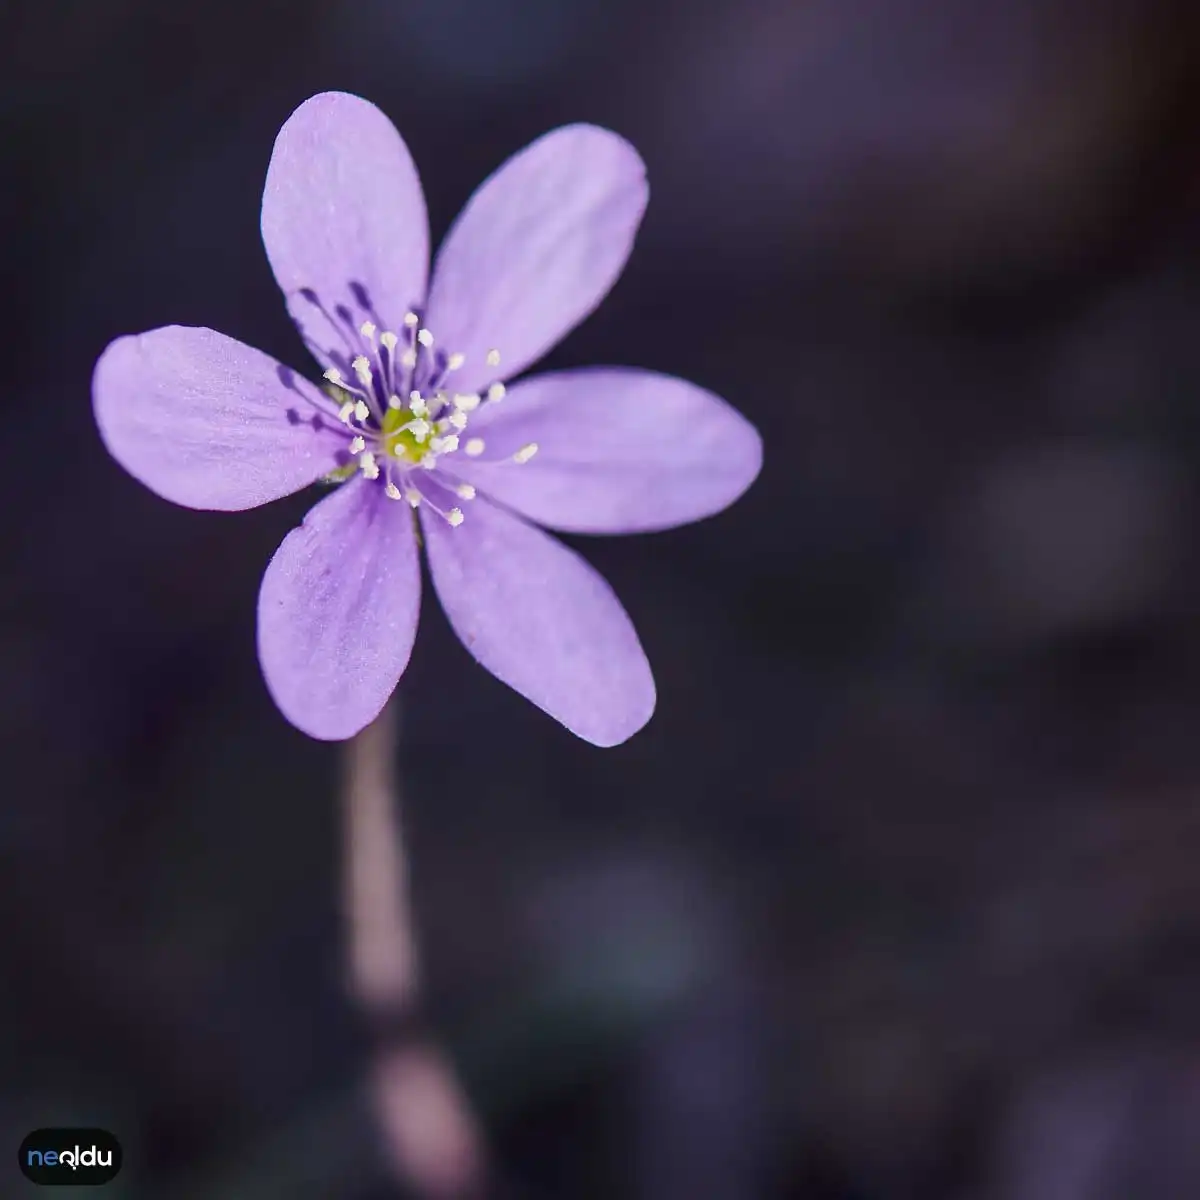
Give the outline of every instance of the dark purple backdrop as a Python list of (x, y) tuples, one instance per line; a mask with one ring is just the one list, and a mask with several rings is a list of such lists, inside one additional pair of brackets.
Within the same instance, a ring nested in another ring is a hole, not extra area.
[[(259, 196), (275, 130), (299, 101), (327, 87), (357, 91), (385, 109), (414, 150), (438, 236), (485, 173), (545, 129), (582, 118), (618, 129), (647, 159), (652, 203), (629, 269), (606, 304), (552, 355), (551, 366), (615, 361), (679, 373), (723, 394), (762, 428), (767, 465), (750, 495), (716, 520), (651, 538), (576, 540), (624, 599), (657, 671), (660, 709), (647, 731), (607, 753), (578, 742), (472, 664), (431, 602), (403, 688), (406, 805), (432, 1009), (486, 1118), (511, 1196), (576, 1200), (1192, 1200), (1200, 1191), (1200, 569), (1194, 541), (1200, 445), (1200, 8), (1186, 0), (269, 0), (12, 0), (0, 5), (0, 249), (5, 345), (0, 702), (0, 1127), (12, 1148), (34, 1126), (95, 1123), (122, 1131), (129, 1166), (110, 1193), (134, 1200), (362, 1200), (389, 1195), (355, 1089), (363, 1047), (341, 988), (332, 747), (306, 741), (273, 710), (254, 661), (253, 615), (260, 570), (309, 497), (234, 517), (188, 512), (155, 499), (105, 456), (90, 417), (89, 372), (109, 338), (165, 323), (211, 325), (308, 370), (258, 240)], [(0, 1196), (25, 1186), (0, 1170)]]

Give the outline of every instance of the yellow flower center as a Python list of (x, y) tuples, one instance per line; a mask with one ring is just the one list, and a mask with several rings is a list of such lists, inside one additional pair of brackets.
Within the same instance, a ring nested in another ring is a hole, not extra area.
[(419, 464), (429, 452), (429, 438), (427, 434), (420, 442), (414, 429), (408, 427), (412, 422), (413, 414), (405, 409), (390, 407), (384, 412), (381, 433), (382, 446), (385, 454), (408, 463)]

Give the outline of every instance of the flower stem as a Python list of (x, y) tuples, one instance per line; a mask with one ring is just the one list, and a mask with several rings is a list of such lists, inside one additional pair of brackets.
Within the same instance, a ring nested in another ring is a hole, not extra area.
[(450, 1063), (420, 1021), (420, 977), (406, 855), (397, 811), (400, 797), (394, 754), (400, 718), (395, 696), (378, 718), (346, 744), (342, 786), (344, 878), (349, 989), (375, 1040), (370, 1075), (371, 1094), (391, 1167), (422, 1197), (431, 1200), (473, 1200), (483, 1194), (484, 1156), (481, 1132)]

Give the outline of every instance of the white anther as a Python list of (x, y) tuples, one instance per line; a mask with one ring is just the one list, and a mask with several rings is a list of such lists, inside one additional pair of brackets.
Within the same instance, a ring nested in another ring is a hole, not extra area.
[(434, 341), (432, 333), (427, 328), (421, 328), (417, 334), (417, 340), (423, 347), (428, 348), (432, 347)]
[(380, 335), (380, 343), (390, 352), (394, 350), (398, 342), (397, 335), (393, 332), (384, 330)]
[(414, 390), (410, 393), (409, 408), (416, 417), (423, 417), (427, 415), (429, 411), (428, 406), (426, 402), (419, 391)]
[(356, 375), (361, 383), (365, 386), (370, 384), (372, 376), (368, 359), (364, 356), (360, 355), (353, 360), (352, 365)]
[(415, 366), (417, 358), (416, 351), (410, 347), (402, 354), (400, 359), (401, 365), (407, 368), (411, 368)]
[(537, 443), (531, 442), (522, 447), (516, 452), (512, 456), (514, 462), (521, 464), (528, 462), (537, 453), (539, 448)]
[(367, 404), (363, 401), (359, 399), (354, 406), (354, 415), (360, 423), (365, 422), (370, 414), (370, 410)]
[(463, 523), (464, 516), (460, 508), (455, 507), (450, 510), (446, 518), (449, 524), (453, 527), (457, 527)]
[(462, 353), (454, 353), (449, 358), (447, 364), (447, 371), (453, 371), (460, 369), (465, 362), (465, 355)]
[(454, 411), (447, 419), (450, 426), (459, 431), (464, 430), (468, 422), (468, 418), (466, 413), (461, 411)]
[(359, 460), (360, 466), (365, 477), (372, 480), (378, 478), (380, 470), (373, 453), (368, 451), (362, 454)]
[(455, 490), (458, 496), (465, 500), (471, 500), (475, 498), (476, 494), (476, 490), (474, 486), (468, 483), (461, 483), (456, 486)]
[(404, 493), (404, 498), (414, 510), (418, 507), (421, 501), (421, 494), (414, 488), (407, 488)]
[(410, 328), (419, 324), (419, 318), (417, 314), (411, 311), (406, 313), (403, 319), (404, 325)]
[(385, 487), (385, 493), (389, 499), (396, 500), (401, 500), (401, 494), (400, 490), (395, 483), (389, 480)]
[(369, 340), (373, 340), (376, 330), (376, 326), (370, 321), (365, 321), (360, 327), (360, 333)]
[(495, 402), (502, 400), (506, 393), (505, 385), (501, 382), (495, 382), (489, 386), (487, 393), (488, 401)]
[(428, 422), (424, 419), (420, 417), (416, 417), (402, 428), (411, 432), (418, 443), (423, 442), (429, 435), (431, 428)]
[(343, 377), (338, 369), (331, 367), (323, 371), (323, 377), (332, 383), (337, 384), (341, 382)]
[(340, 421), (349, 426), (351, 417), (355, 410), (355, 401), (347, 401), (339, 408), (338, 417)]
[(392, 409), (401, 409), (403, 406), (403, 402), (398, 395), (392, 394), (388, 399), (388, 406)]
[(349, 450), (351, 454), (358, 454), (365, 449), (365, 439), (361, 436), (356, 436), (351, 441), (349, 445)]
[(437, 455), (432, 452), (420, 460), (420, 465), (423, 469), (432, 471), (436, 466)]
[(488, 351), (486, 357), (486, 361), (489, 366), (498, 366), (500, 362), (500, 354), (498, 350), (493, 348)]
[(478, 437), (474, 437), (466, 441), (464, 449), (466, 454), (471, 457), (476, 457), (482, 454), (485, 448), (485, 443), (483, 439)]
[(430, 450), (436, 455), (452, 453), (458, 449), (459, 441), (457, 435), (452, 434), (444, 437), (435, 437), (431, 438), (429, 445)]
[(463, 412), (469, 413), (477, 409), (481, 401), (480, 396), (476, 393), (466, 393), (464, 394), (456, 394), (453, 398), (453, 403), (456, 408)]

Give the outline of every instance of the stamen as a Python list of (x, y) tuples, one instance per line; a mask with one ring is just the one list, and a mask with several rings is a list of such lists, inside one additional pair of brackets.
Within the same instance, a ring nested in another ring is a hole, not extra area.
[[(376, 351), (362, 343), (364, 351), (351, 361), (352, 374), (361, 388), (347, 382), (337, 366), (324, 370), (324, 378), (343, 394), (328, 389), (338, 402), (337, 418), (354, 433), (348, 444), (353, 459), (344, 469), (347, 478), (357, 467), (368, 480), (379, 480), (389, 501), (406, 501), (414, 510), (423, 504), (455, 528), (464, 522), (463, 507), (444, 508), (449, 499), (429, 499), (428, 490), (470, 502), (477, 498), (476, 486), (437, 473), (443, 457), (461, 449), (471, 459), (486, 454), (484, 437), (464, 437), (472, 415), (485, 401), (495, 403), (507, 396), (506, 384), (497, 380), (479, 391), (456, 393), (447, 381), (447, 375), (464, 367), (468, 355), (435, 350), (435, 336), (416, 311), (405, 312), (399, 334), (379, 327), (371, 320), (363, 321), (358, 332)], [(538, 453), (538, 444), (530, 441), (510, 455), (512, 462), (526, 463)], [(379, 412), (385, 396), (386, 410), (397, 410), (407, 422), (393, 427)], [(488, 367), (499, 367), (501, 352), (492, 347), (485, 356)], [(419, 477), (411, 473), (418, 466), (431, 473), (429, 483), (416, 486)]]
[(446, 508), (441, 506), (447, 502), (441, 498), (441, 493), (445, 490), (438, 482), (431, 485), (434, 490), (432, 495), (428, 489), (421, 489), (421, 498), (427, 508), (445, 520), (452, 526), (459, 526), (463, 521), (463, 513), (461, 508), (456, 507)]
[(524, 464), (534, 457), (539, 448), (537, 443), (531, 442), (522, 447), (516, 452), (512, 456), (513, 461), (520, 464)]
[(342, 391), (357, 397), (362, 397), (366, 395), (358, 388), (346, 381), (339, 371), (335, 368), (329, 368), (323, 374), (324, 377)]

